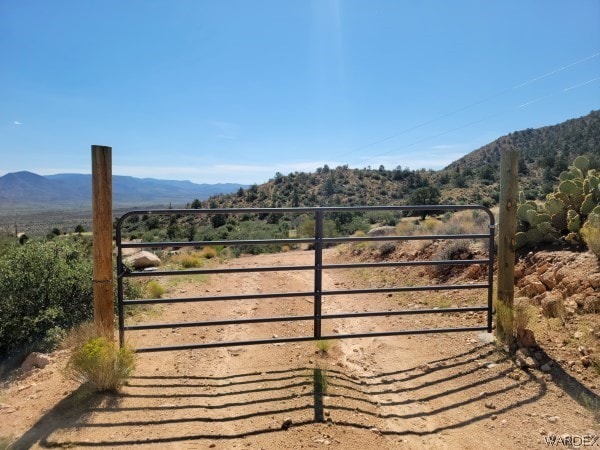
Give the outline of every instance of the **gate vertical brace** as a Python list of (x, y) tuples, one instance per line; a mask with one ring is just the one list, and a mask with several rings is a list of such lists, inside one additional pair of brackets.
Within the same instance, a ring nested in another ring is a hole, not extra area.
[(321, 306), (322, 298), (322, 270), (323, 230), (323, 210), (317, 210), (315, 217), (315, 241), (314, 245), (315, 257), (314, 292), (314, 338), (319, 339), (321, 336), (321, 318), (322, 310)]
[(118, 312), (119, 342), (121, 348), (124, 344), (124, 288), (123, 284), (124, 266), (122, 260), (123, 255), (122, 252), (122, 245), (121, 223), (117, 224), (115, 239), (117, 248), (117, 290)]

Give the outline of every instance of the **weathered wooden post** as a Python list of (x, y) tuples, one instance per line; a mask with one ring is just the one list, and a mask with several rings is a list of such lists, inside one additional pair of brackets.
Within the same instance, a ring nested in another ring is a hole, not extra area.
[(97, 333), (112, 341), (114, 337), (113, 273), (112, 254), (112, 147), (92, 145), (91, 149), (92, 155), (92, 198), (93, 220), (93, 284), (94, 306), (94, 322)]
[(513, 339), (513, 311), (514, 289), (515, 242), (516, 228), (517, 224), (516, 215), (518, 196), (518, 162), (519, 152), (515, 149), (504, 149), (501, 154), (500, 199), (498, 246), (498, 283), (496, 309), (497, 331), (498, 337), (505, 342), (512, 343)]

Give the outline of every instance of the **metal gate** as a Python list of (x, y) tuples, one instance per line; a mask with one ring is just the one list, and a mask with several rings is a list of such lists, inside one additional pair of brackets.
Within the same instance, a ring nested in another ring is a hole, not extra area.
[[(137, 348), (136, 352), (149, 352), (306, 341), (318, 340), (451, 332), (492, 331), (492, 308), (495, 220), (491, 210), (479, 205), (422, 205), (416, 206), (334, 207), (298, 208), (186, 209), (139, 210), (127, 212), (117, 220), (116, 229), (119, 335), (122, 346), (127, 332), (132, 331), (261, 323), (304, 321), (313, 322), (311, 335), (263, 339), (191, 343), (183, 345), (145, 347)], [(160, 216), (211, 216), (226, 215), (306, 214), (314, 218), (314, 237), (248, 240), (224, 240), (165, 242), (122, 242), (123, 227), (127, 219), (135, 215)], [(270, 244), (295, 246), (307, 243), (314, 253), (314, 265), (193, 269), (179, 270), (135, 271), (126, 266), (122, 249), (131, 248), (169, 249), (187, 247), (222, 246), (253, 246)], [(211, 295), (196, 297), (141, 299), (124, 299), (124, 279), (138, 277), (165, 277), (185, 274), (196, 275), (227, 274), (275, 271), (311, 271), (314, 275), (314, 287), (311, 291), (295, 292), (240, 293), (235, 295)], [(397, 214), (420, 212), (454, 212), (464, 210), (479, 210), (487, 214), (489, 232), (477, 234), (354, 236), (325, 236), (324, 230), (325, 216), (336, 213), (361, 213), (390, 211)], [(169, 323), (125, 324), (125, 307), (132, 305), (154, 304), (199, 303), (221, 301), (233, 302), (244, 300), (285, 299), (309, 296), (313, 299), (314, 309), (311, 315), (253, 318), (237, 318), (213, 321)], [(487, 246), (487, 258), (460, 260), (417, 260), (323, 264), (323, 248), (334, 244), (368, 242), (396, 242), (410, 240), (483, 240)], [(433, 266), (437, 265), (481, 265), (487, 268), (487, 282), (480, 283), (385, 287), (381, 288), (323, 290), (323, 272), (343, 269), (421, 266)], [(375, 294), (391, 294), (400, 292), (458, 290), (482, 289), (482, 305), (478, 306), (409, 310), (350, 312), (322, 314), (323, 298), (329, 296)], [(486, 311), (486, 323), (478, 326), (383, 331), (351, 334), (322, 334), (322, 322), (328, 320), (421, 314), (464, 313)]]

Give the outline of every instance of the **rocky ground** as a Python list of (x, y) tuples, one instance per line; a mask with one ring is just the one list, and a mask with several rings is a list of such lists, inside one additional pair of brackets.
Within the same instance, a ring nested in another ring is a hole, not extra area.
[[(586, 254), (547, 253), (528, 256), (519, 266), (519, 303), (526, 300), (531, 309), (530, 328), (537, 342), (522, 349), (519, 357), (513, 360), (485, 333), (475, 332), (332, 340), (317, 347), (313, 342), (277, 344), (139, 354), (135, 375), (119, 394), (96, 394), (60, 375), (69, 353), (64, 350), (51, 354), (45, 369), (33, 369), (4, 382), (0, 394), (0, 439), (15, 441), (14, 448), (65, 447), (127, 448), (137, 446), (151, 448), (295, 449), (314, 448), (364, 449), (431, 448), (546, 448), (548, 441), (570, 437), (592, 439), (600, 430), (595, 408), (598, 404), (598, 372), (595, 365), (598, 317), (591, 309), (596, 291), (597, 260)], [(179, 322), (242, 317), (259, 317), (310, 314), (313, 307), (312, 298), (228, 302), (188, 303), (158, 307), (133, 316), (136, 322)], [(236, 293), (277, 292), (312, 289), (312, 273), (295, 271), (180, 278), (178, 282), (161, 280), (172, 297)], [(309, 335), (310, 323), (292, 322), (159, 330), (130, 333), (127, 338), (135, 346), (159, 345)], [(362, 296), (352, 295), (325, 297), (324, 312), (437, 308), (486, 304), (484, 291), (457, 290), (440, 293), (409, 293)], [(364, 269), (324, 271), (324, 289), (382, 287), (401, 280), (402, 285), (422, 284), (436, 275), (448, 282), (473, 282), (486, 274), (472, 270), (459, 273), (430, 273), (421, 268), (371, 271)], [(484, 313), (447, 313), (333, 321), (324, 325), (324, 333), (339, 334), (389, 330), (481, 325), (486, 322)], [(399, 248), (384, 255), (379, 249), (326, 249), (325, 258), (333, 263), (355, 259), (413, 258), (435, 252), (432, 248)], [(228, 267), (311, 264), (313, 252), (293, 251), (285, 253), (243, 257), (223, 263)], [(564, 310), (547, 306), (558, 291), (562, 295)], [(530, 289), (536, 275), (543, 286)]]

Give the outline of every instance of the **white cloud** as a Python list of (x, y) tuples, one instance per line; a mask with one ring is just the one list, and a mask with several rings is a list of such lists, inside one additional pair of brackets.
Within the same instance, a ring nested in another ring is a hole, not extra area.
[(17, 126), (23, 125), (23, 123), (15, 120), (13, 123), (16, 127)]

